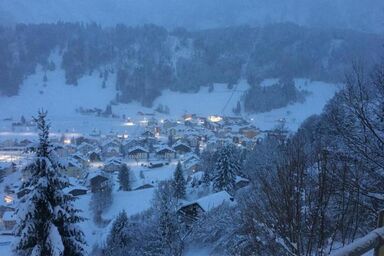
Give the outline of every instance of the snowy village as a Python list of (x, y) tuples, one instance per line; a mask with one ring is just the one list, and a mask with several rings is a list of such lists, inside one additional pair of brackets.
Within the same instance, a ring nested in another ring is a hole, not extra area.
[(384, 256), (384, 0), (128, 0), (0, 0), (0, 256), (330, 256)]

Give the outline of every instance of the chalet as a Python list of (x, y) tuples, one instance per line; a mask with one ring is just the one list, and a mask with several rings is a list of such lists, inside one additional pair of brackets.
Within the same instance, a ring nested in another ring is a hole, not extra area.
[(179, 154), (185, 154), (191, 152), (191, 148), (187, 145), (186, 144), (181, 142), (177, 142), (173, 147), (174, 150)]
[(70, 157), (73, 159), (82, 166), (86, 166), (88, 162), (88, 160), (83, 155), (79, 154), (74, 154)]
[(200, 162), (199, 158), (197, 156), (193, 155), (192, 156), (188, 158), (182, 163), (183, 167), (183, 168), (188, 175), (190, 175), (196, 172), (198, 169)]
[(123, 163), (117, 158), (110, 158), (104, 165), (103, 170), (106, 172), (114, 172), (118, 171), (123, 167), (124, 163)]
[(203, 178), (204, 174), (204, 172), (202, 171), (198, 171), (196, 172), (195, 172), (188, 176), (187, 181), (188, 182), (190, 182), (192, 187), (200, 186), (202, 183)]
[(5, 211), (3, 214), (2, 219), (3, 225), (6, 231), (7, 230), (13, 230), (13, 229), (16, 224), (16, 216), (15, 211)]
[(192, 134), (189, 134), (184, 136), (184, 141), (186, 141), (186, 143), (184, 143), (190, 145), (190, 147), (196, 147), (198, 144), (199, 146), (200, 136)]
[(95, 171), (95, 172), (90, 175), (89, 179), (89, 183), (91, 188), (91, 192), (93, 193), (97, 192), (102, 191), (107, 187), (109, 179), (104, 175), (100, 172)]
[(187, 203), (181, 206), (177, 211), (183, 222), (190, 224), (199, 218), (202, 214), (211, 210), (225, 203), (234, 204), (234, 199), (225, 191), (221, 191), (201, 198), (195, 201)]
[(138, 146), (142, 147), (144, 146), (144, 142), (137, 139), (133, 139), (129, 140), (125, 140), (122, 144), (122, 150), (125, 156), (126, 155), (127, 155), (129, 151), (133, 148)]
[(88, 157), (89, 161), (94, 163), (97, 162), (101, 162), (102, 160), (101, 156), (98, 152), (94, 151), (91, 151), (88, 155)]
[(157, 157), (158, 157), (162, 159), (172, 159), (176, 158), (176, 152), (171, 148), (166, 146), (157, 150), (156, 153)]
[(103, 151), (103, 156), (107, 158), (110, 157), (117, 157), (121, 156), (120, 149), (120, 147), (109, 147), (104, 150)]
[(81, 177), (84, 175), (84, 170), (81, 164), (74, 159), (71, 159), (68, 161), (67, 162), (64, 170), (66, 175), (70, 177), (80, 178)]
[(141, 160), (148, 159), (149, 157), (149, 152), (144, 148), (140, 146), (137, 146), (130, 149), (127, 154), (128, 158), (137, 160)]
[(87, 194), (88, 189), (84, 187), (80, 186), (70, 186), (72, 187), (65, 188), (64, 191), (65, 192), (70, 194), (74, 196), (78, 196)]

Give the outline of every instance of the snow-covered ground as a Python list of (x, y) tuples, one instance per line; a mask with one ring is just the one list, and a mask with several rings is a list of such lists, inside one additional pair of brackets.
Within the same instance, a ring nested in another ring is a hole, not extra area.
[[(160, 104), (168, 106), (170, 110), (170, 115), (155, 114), (159, 118), (179, 119), (184, 113), (193, 113), (201, 116), (218, 115), (233, 115), (232, 110), (240, 100), (249, 86), (245, 80), (241, 80), (233, 89), (228, 89), (226, 85), (216, 83), (212, 92), (208, 92), (208, 87), (202, 87), (198, 93), (181, 93), (168, 90), (164, 90), (161, 96), (154, 101), (153, 108), (145, 108), (137, 102), (126, 104), (121, 104), (112, 107), (114, 113), (120, 116), (120, 118), (112, 118), (98, 117), (94, 115), (82, 115), (74, 110), (82, 107), (88, 109), (95, 108), (104, 109), (116, 97), (115, 80), (115, 75), (111, 75), (106, 84), (106, 88), (102, 89), (102, 82), (99, 76), (99, 72), (95, 72), (80, 79), (77, 86), (66, 85), (64, 70), (47, 71), (48, 82), (43, 83), (44, 71), (38, 66), (36, 73), (28, 77), (22, 85), (18, 95), (11, 97), (0, 96), (0, 140), (7, 137), (35, 136), (33, 129), (26, 129), (22, 131), (12, 131), (10, 123), (19, 121), (23, 114), (28, 120), (40, 109), (48, 110), (53, 133), (91, 133), (95, 128), (106, 134), (111, 131), (118, 132), (124, 132), (133, 136), (141, 130), (138, 126), (126, 126), (122, 119), (123, 115), (134, 120), (139, 121), (145, 118), (137, 113), (140, 111), (146, 113), (154, 113), (154, 109)], [(309, 115), (320, 113), (326, 103), (340, 87), (322, 82), (313, 82), (303, 79), (296, 79), (296, 86), (309, 92), (310, 94), (303, 103), (298, 103), (266, 113), (248, 115), (243, 113), (244, 117), (252, 121), (258, 127), (262, 129), (274, 128), (280, 119), (286, 119), (288, 127), (295, 131)], [(52, 60), (60, 67), (60, 58), (53, 54)], [(263, 86), (276, 82), (276, 78), (263, 81)]]
[[(284, 119), (288, 128), (293, 131), (297, 130), (303, 121), (313, 114), (320, 114), (328, 101), (334, 96), (337, 91), (341, 89), (341, 85), (335, 85), (317, 81), (310, 81), (306, 79), (296, 79), (295, 84), (298, 89), (306, 91), (310, 93), (306, 97), (304, 102), (292, 104), (282, 108), (273, 110), (269, 112), (264, 113), (252, 114), (248, 116), (252, 121), (255, 126), (263, 130), (273, 129), (280, 120)], [(262, 85), (266, 86), (277, 81), (274, 79), (267, 79)]]

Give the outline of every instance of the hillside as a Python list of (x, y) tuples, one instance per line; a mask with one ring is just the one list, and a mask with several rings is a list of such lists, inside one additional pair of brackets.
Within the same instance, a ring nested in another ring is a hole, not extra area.
[[(116, 88), (115, 101), (123, 103), (139, 102), (146, 107), (153, 107), (155, 101), (164, 90), (195, 93), (205, 87), (211, 88), (215, 84), (225, 84), (230, 88), (240, 81), (245, 80), (253, 89), (259, 85), (262, 80), (270, 78), (278, 78), (285, 81), (300, 77), (333, 83), (344, 82), (344, 74), (355, 60), (363, 61), (368, 69), (378, 62), (382, 48), (383, 36), (344, 30), (326, 29), (312, 29), (291, 24), (279, 24), (262, 27), (233, 27), (221, 29), (190, 31), (183, 29), (169, 31), (162, 27), (147, 25), (139, 27), (130, 27), (122, 25), (106, 28), (91, 24), (87, 25), (60, 23), (59, 24), (19, 25), (13, 28), (4, 27), (0, 29), (0, 93), (9, 96), (17, 95), (23, 82), (34, 74), (39, 66), (44, 73), (40, 77), (43, 85), (49, 78), (49, 73), (57, 69), (65, 72), (61, 75), (68, 86), (76, 86), (89, 76), (99, 77), (101, 81), (88, 84), (86, 88), (94, 87), (101, 88), (111, 87)], [(250, 95), (244, 98), (247, 112), (258, 112), (258, 108), (251, 104), (255, 90), (249, 90)], [(53, 62), (49, 57), (56, 54), (60, 62)]]
[[(35, 73), (27, 78), (22, 84), (18, 95), (10, 97), (0, 95), (0, 130), (5, 137), (10, 136), (11, 122), (18, 122), (22, 115), (29, 119), (41, 108), (48, 109), (53, 126), (53, 132), (58, 133), (67, 132), (90, 133), (95, 129), (107, 133), (111, 131), (127, 131), (132, 134), (140, 131), (136, 127), (124, 126), (124, 117), (138, 121), (145, 119), (139, 112), (154, 113), (158, 118), (180, 120), (185, 113), (192, 113), (202, 116), (219, 115), (234, 116), (233, 110), (242, 99), (249, 86), (243, 79), (230, 90), (226, 84), (214, 84), (211, 93), (208, 87), (202, 87), (197, 93), (185, 93), (172, 91), (168, 89), (162, 91), (160, 96), (154, 101), (152, 108), (143, 107), (139, 102), (112, 104), (112, 110), (116, 117), (102, 117), (81, 114), (75, 110), (80, 108), (87, 109), (97, 108), (103, 110), (112, 102), (114, 102), (117, 91), (114, 86), (115, 76), (110, 76), (105, 88), (100, 87), (103, 79), (96, 74), (87, 75), (80, 79), (77, 86), (70, 86), (65, 83), (65, 75), (63, 69), (57, 69), (53, 71), (44, 71), (40, 65)], [(310, 115), (320, 113), (323, 107), (338, 89), (338, 86), (321, 82), (311, 82), (305, 79), (298, 79), (295, 84), (299, 90), (304, 90), (309, 93), (304, 102), (292, 104), (266, 113), (252, 114), (243, 112), (239, 113), (261, 129), (271, 129), (278, 124), (278, 121), (284, 118), (291, 129), (296, 130), (302, 121)], [(162, 114), (155, 111), (159, 105), (168, 106), (169, 114)], [(60, 66), (61, 57), (55, 53), (49, 60)], [(275, 83), (276, 79), (268, 79), (261, 83), (265, 86)], [(46, 74), (47, 82), (41, 81)], [(24, 129), (19, 132), (26, 132)]]
[(2, 0), (0, 4), (0, 23), (6, 24), (19, 23), (33, 23), (65, 21), (70, 22), (95, 22), (105, 25), (114, 25), (118, 23), (124, 23), (128, 25), (134, 25), (146, 23), (150, 23), (170, 27), (181, 26), (195, 29), (221, 27), (247, 24), (252, 26), (280, 22), (292, 22), (300, 25), (313, 26), (320, 26), (338, 28), (351, 28), (363, 31), (382, 32), (384, 28), (382, 23), (384, 3), (379, 0), (371, 0), (362, 2), (357, 0), (318, 0), (314, 1), (298, 0), (240, 0), (236, 1), (226, 0), (196, 0), (192, 1), (182, 0), (143, 0), (137, 1), (131, 0), (127, 1), (117, 0), (84, 0), (80, 1), (58, 0), (54, 1), (40, 0), (14, 0), (10, 1)]

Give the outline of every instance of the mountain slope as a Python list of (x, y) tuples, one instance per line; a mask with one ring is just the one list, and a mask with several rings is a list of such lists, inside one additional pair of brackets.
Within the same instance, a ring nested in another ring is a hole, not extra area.
[(132, 25), (147, 23), (152, 23), (169, 27), (185, 26), (191, 28), (207, 28), (245, 24), (256, 25), (278, 22), (293, 22), (300, 25), (317, 26), (326, 26), (342, 28), (351, 28), (366, 31), (374, 31), (379, 32), (384, 30), (383, 18), (384, 2), (379, 0), (369, 0), (365, 1), (353, 0), (246, 0), (196, 0), (192, 1), (186, 0), (86, 0), (79, 1), (65, 0), (51, 1), (47, 0), (0, 0), (0, 22), (4, 23), (31, 22), (37, 23), (44, 22), (69, 21), (71, 22), (80, 21), (88, 22), (92, 21), (106, 25), (121, 23)]

